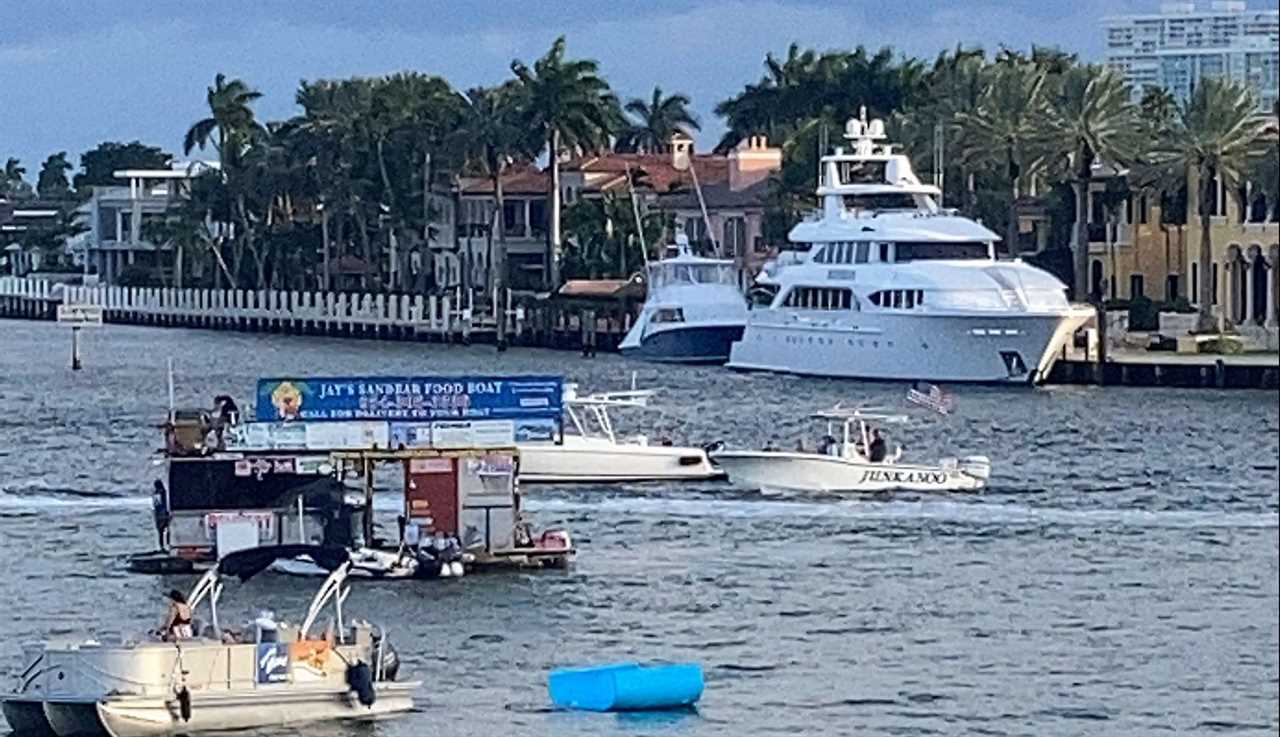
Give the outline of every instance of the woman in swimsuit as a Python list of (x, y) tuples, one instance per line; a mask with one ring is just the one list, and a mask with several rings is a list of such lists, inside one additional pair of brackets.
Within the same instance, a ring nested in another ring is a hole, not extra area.
[(192, 611), (183, 594), (175, 589), (167, 593), (170, 600), (165, 622), (161, 630), (162, 638), (167, 641), (173, 641), (193, 638)]

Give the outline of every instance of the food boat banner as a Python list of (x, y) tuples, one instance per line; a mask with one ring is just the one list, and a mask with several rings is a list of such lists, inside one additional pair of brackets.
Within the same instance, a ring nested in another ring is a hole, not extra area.
[(494, 420), (559, 419), (562, 411), (563, 379), (557, 376), (468, 376), (464, 377), (325, 377), (260, 379), (257, 385), (255, 417), (260, 422), (309, 422), (376, 420)]

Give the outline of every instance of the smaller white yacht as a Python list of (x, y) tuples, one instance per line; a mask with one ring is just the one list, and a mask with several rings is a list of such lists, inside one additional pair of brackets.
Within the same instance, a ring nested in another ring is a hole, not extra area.
[(747, 318), (746, 301), (740, 285), (738, 268), (733, 260), (705, 258), (692, 254), (687, 236), (679, 233), (672, 254), (646, 266), (647, 297), (641, 312), (619, 347), (624, 356), (655, 362), (697, 364), (722, 364), (728, 359), (731, 345), (741, 339)]
[(575, 384), (564, 387), (565, 427), (559, 438), (553, 441), (520, 443), (518, 447), (520, 460), (519, 481), (530, 483), (672, 481), (702, 480), (722, 477), (723, 473), (710, 462), (705, 449), (653, 442), (645, 435), (619, 437), (615, 432), (609, 409), (647, 408), (656, 390), (635, 390), (597, 393), (583, 396), (578, 395)]
[(875, 424), (903, 424), (909, 419), (905, 416), (837, 406), (833, 409), (817, 413), (812, 416), (826, 423), (826, 435), (814, 450), (799, 448), (793, 451), (773, 449), (757, 450), (712, 450), (711, 457), (728, 475), (730, 482), (741, 487), (766, 491), (844, 492), (923, 491), (977, 491), (985, 487), (992, 466), (985, 455), (945, 459), (935, 464), (903, 463), (901, 447), (891, 454)]
[[(382, 629), (359, 619), (344, 620), (344, 604), (350, 589), (345, 583), (352, 564), (345, 549), (315, 546), (289, 545), (242, 550), (228, 555), (201, 577), (186, 598), (193, 614), (207, 617), (189, 622), (193, 637), (167, 641), (151, 633), (133, 639), (57, 641), (26, 647), (16, 689), (0, 697), (4, 717), (16, 733), (72, 737), (154, 737), (348, 719), (377, 719), (411, 710), (418, 682), (396, 681), (400, 661)], [(306, 554), (329, 572), (299, 624), (279, 623), (267, 611), (244, 630), (223, 626), (219, 619), (219, 601), (225, 578), (250, 579), (279, 559)], [(321, 633), (313, 630), (328, 607), (332, 617)]]

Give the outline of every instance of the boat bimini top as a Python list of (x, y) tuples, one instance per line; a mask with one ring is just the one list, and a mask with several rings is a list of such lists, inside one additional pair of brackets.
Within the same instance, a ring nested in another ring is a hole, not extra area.
[(312, 625), (328, 603), (333, 601), (339, 640), (343, 637), (342, 605), (351, 590), (344, 584), (352, 565), (348, 550), (340, 547), (297, 544), (286, 544), (245, 549), (228, 554), (198, 580), (186, 599), (193, 612), (206, 597), (209, 603), (210, 621), (216, 637), (222, 638), (222, 630), (218, 620), (218, 605), (225, 577), (234, 577), (245, 582), (270, 567), (276, 560), (307, 556), (318, 566), (330, 572), (310, 603), (306, 616), (298, 632), (300, 637), (305, 639)]

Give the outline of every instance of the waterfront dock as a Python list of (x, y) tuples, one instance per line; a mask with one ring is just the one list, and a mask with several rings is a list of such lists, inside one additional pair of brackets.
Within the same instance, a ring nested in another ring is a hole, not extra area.
[(505, 344), (589, 351), (613, 351), (632, 323), (629, 311), (621, 304), (608, 304), (594, 309), (568, 300), (521, 298), (508, 290), (501, 299), (490, 299), (486, 305), (476, 303), (473, 295), (459, 291), (442, 295), (399, 295), (268, 290), (234, 290), (77, 286), (36, 279), (0, 277), (0, 318), (55, 320), (58, 304), (100, 306), (105, 323), (116, 324), (448, 343), (497, 343), (499, 308), (507, 310)]
[(1280, 356), (1273, 353), (1217, 355), (1207, 354), (1190, 355), (1167, 352), (1112, 350), (1104, 362), (1074, 358), (1058, 360), (1051, 371), (1046, 384), (1113, 385), (1153, 387), (1280, 389)]

